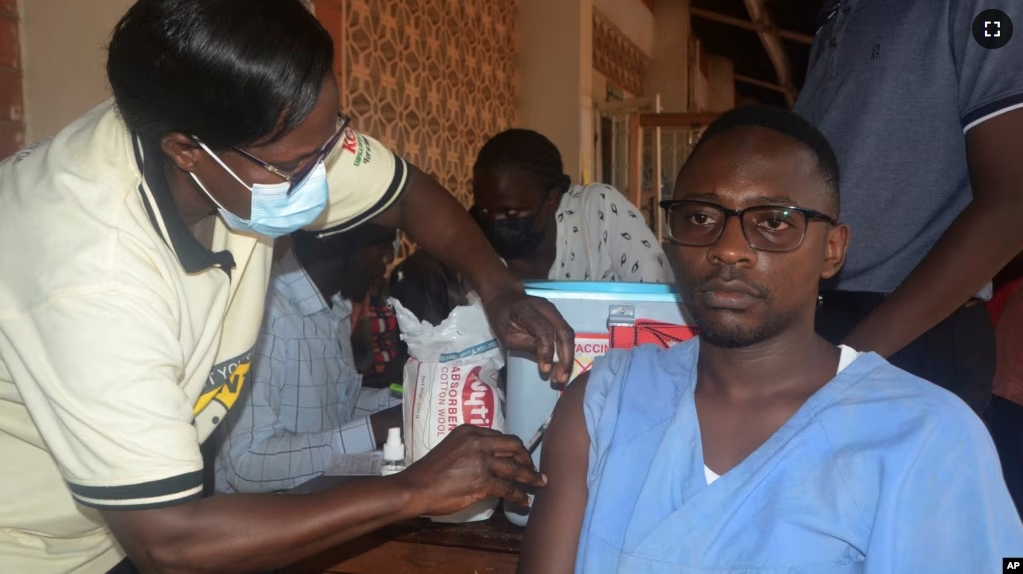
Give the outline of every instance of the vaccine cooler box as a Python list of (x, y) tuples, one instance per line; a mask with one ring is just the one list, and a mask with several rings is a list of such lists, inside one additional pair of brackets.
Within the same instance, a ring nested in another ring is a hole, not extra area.
[[(530, 295), (545, 298), (553, 304), (576, 333), (573, 379), (591, 367), (593, 360), (611, 348), (630, 348), (639, 344), (652, 343), (667, 347), (694, 336), (695, 332), (688, 327), (681, 299), (673, 285), (659, 284), (606, 282), (555, 282), (526, 283), (526, 292)], [(563, 389), (541, 379), (535, 356), (509, 351), (507, 363), (506, 392), (506, 431), (527, 442), (551, 414)], [(514, 524), (524, 526), (528, 519), (528, 508), (504, 502), (506, 516)], [(542, 442), (532, 454), (533, 462), (539, 467)]]

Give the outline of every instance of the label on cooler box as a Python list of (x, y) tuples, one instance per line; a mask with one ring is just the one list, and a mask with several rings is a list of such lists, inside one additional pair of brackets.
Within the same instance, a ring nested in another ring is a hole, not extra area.
[(575, 339), (575, 355), (573, 368), (571, 379), (573, 380), (581, 374), (590, 370), (594, 361), (597, 357), (605, 355), (610, 348), (610, 336), (606, 333), (577, 333)]

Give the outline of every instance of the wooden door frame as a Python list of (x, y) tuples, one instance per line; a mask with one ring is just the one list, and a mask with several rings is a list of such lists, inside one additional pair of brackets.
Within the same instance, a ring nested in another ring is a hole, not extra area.
[[(699, 128), (709, 126), (720, 114), (699, 112), (693, 113), (637, 113), (628, 114), (628, 166), (629, 200), (636, 206), (642, 208), (642, 166), (643, 151), (642, 146), (644, 129), (655, 129), (659, 132), (659, 128)], [(655, 166), (654, 172), (658, 191), (660, 187), (660, 154), (655, 154), (654, 162)], [(651, 221), (659, 241), (661, 238), (661, 226), (659, 221)], [(651, 218), (657, 217), (656, 209)]]
[(312, 0), (313, 7), (315, 16), (331, 36), (334, 46), (334, 73), (339, 89), (339, 109), (344, 109), (346, 101), (346, 42), (347, 38), (346, 29), (346, 8), (347, 0)]

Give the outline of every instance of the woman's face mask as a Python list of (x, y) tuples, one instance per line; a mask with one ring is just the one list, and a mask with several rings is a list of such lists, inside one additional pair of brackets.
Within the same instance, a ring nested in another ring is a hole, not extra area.
[(235, 231), (250, 232), (272, 238), (283, 236), (310, 225), (321, 214), (328, 204), (329, 196), (325, 158), (337, 145), (346, 132), (349, 118), (342, 114), (338, 114), (335, 134), (324, 145), (308, 167), (288, 176), (270, 165), (238, 148), (234, 149), (266, 169), (279, 175), (287, 180), (274, 184), (247, 184), (198, 138), (193, 138), (226, 172), (251, 192), (250, 219), (243, 219), (224, 208), (202, 183), (194, 173), (190, 173), (191, 177), (214, 203), (228, 226)]
[[(219, 212), (229, 227), (235, 231), (256, 233), (267, 237), (274, 238), (289, 234), (310, 224), (322, 213), (328, 202), (329, 192), (327, 184), (325, 164), (320, 160), (308, 177), (298, 186), (289, 191), (290, 184), (286, 182), (271, 185), (259, 184), (248, 186), (251, 191), (251, 208), (249, 220), (243, 219), (225, 209), (214, 197), (194, 174), (190, 174), (199, 186), (218, 207)], [(229, 168), (223, 166), (232, 174)]]
[(507, 260), (520, 259), (527, 257), (533, 253), (542, 242), (546, 234), (546, 228), (537, 225), (541, 215), (545, 212), (546, 203), (537, 214), (496, 220), (481, 214), (479, 210), (474, 207), (471, 212), (486, 237), (500, 257)]

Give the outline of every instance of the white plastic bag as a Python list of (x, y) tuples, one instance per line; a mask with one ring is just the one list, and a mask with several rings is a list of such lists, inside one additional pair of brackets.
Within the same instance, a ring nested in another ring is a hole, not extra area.
[[(481, 301), (477, 295), (470, 294), (469, 305), (456, 307), (438, 327), (421, 320), (393, 298), (388, 301), (394, 309), (403, 340), (407, 343), (410, 358), (404, 367), (403, 386), (404, 439), (407, 446), (406, 465), (412, 464), (424, 456), (459, 425), (470, 424), (504, 432), (504, 397), (498, 385), (500, 369), (504, 366), (503, 354), (487, 320)], [(437, 522), (462, 523), (490, 519), (497, 505), (498, 499), (491, 498), (480, 501), (462, 512), (430, 519)]]

